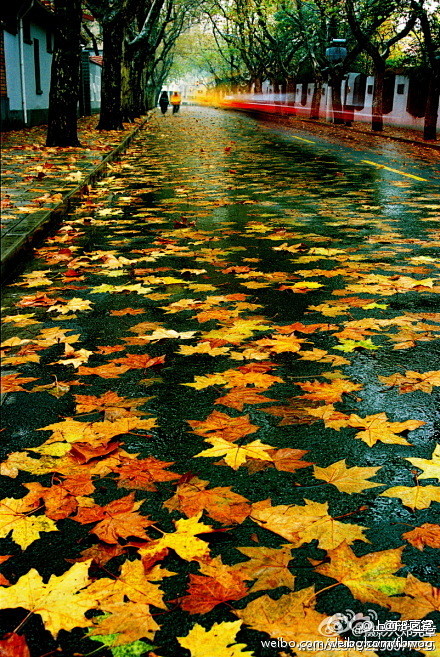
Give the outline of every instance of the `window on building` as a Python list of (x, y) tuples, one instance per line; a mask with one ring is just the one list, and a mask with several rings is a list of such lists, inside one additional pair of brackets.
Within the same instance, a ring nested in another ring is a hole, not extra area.
[(404, 94), (405, 90), (405, 84), (398, 84), (397, 87), (397, 94), (402, 95)]
[(53, 34), (49, 31), (47, 31), (46, 34), (46, 51), (49, 53), (53, 53)]
[(30, 23), (29, 19), (24, 18), (22, 21), (23, 39), (24, 42), (28, 44), (32, 44)]
[(43, 92), (41, 88), (41, 78), (40, 57), (39, 40), (34, 38), (33, 42), (34, 48), (34, 64), (35, 82), (35, 86), (36, 94), (42, 94)]
[(373, 93), (373, 85), (367, 85), (367, 93), (368, 95), (372, 95)]

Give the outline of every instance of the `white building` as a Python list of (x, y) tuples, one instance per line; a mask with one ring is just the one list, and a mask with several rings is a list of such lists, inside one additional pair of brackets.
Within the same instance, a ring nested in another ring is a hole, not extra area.
[[(47, 123), (51, 74), (51, 69), (54, 41), (54, 23), (55, 19), (51, 0), (25, 0), (15, 5), (2, 9), (2, 19), (0, 61), (0, 92), (2, 129), (11, 129)], [(100, 111), (100, 90), (102, 57), (91, 56), (89, 51), (83, 51), (81, 62), (82, 76), (78, 111), (80, 115), (87, 115)]]

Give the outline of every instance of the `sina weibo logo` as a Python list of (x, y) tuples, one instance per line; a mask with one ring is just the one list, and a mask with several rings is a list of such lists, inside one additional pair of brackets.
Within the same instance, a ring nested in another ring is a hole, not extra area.
[(341, 613), (337, 613), (324, 619), (320, 624), (318, 629), (321, 635), (328, 637), (337, 637), (347, 632), (351, 631), (357, 635), (361, 634), (366, 635), (373, 631), (378, 618), (376, 612), (372, 609), (367, 610), (367, 614), (357, 613), (349, 609)]

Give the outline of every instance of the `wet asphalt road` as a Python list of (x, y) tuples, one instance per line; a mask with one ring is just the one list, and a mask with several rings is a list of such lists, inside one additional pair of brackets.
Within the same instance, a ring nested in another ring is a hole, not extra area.
[[(435, 550), (417, 550), (401, 537), (409, 527), (438, 521), (438, 500), (417, 509), (384, 492), (398, 486), (415, 487), (414, 469), (406, 458), (430, 459), (438, 439), (439, 388), (404, 390), (378, 377), (438, 370), (440, 321), (438, 256), (440, 211), (439, 170), (434, 154), (389, 142), (370, 147), (362, 136), (349, 146), (330, 138), (231, 112), (183, 106), (179, 115), (155, 116), (122, 159), (65, 221), (63, 227), (36, 250), (35, 258), (3, 292), (7, 371), (34, 378), (5, 397), (2, 456), (35, 448), (50, 437), (42, 428), (70, 417), (89, 422), (102, 421), (100, 410), (81, 419), (75, 395), (101, 396), (111, 391), (124, 398), (149, 397), (140, 408), (157, 421), (148, 439), (138, 430), (122, 436), (125, 451), (176, 463), (171, 469), (182, 475), (191, 471), (214, 487), (228, 486), (254, 504), (271, 497), (273, 505), (303, 505), (306, 498), (329, 506), (331, 515), (366, 528), (369, 543), (356, 540), (352, 546), (356, 556), (405, 546), (402, 572), (438, 586)], [(233, 419), (247, 415), (257, 431), (243, 441), (259, 440), (274, 449), (307, 449), (306, 460), (322, 468), (344, 459), (350, 467), (380, 467), (372, 482), (381, 486), (350, 495), (332, 486), (319, 487), (310, 467), (289, 472), (257, 457), (241, 467), (217, 466), (218, 459), (199, 454), (210, 447), (188, 422), (201, 422), (218, 410)], [(15, 556), (4, 564), (4, 573), (13, 583), (33, 566), (44, 576), (64, 573), (67, 559), (79, 559), (81, 551), (97, 543), (90, 527), (64, 518), (57, 532), (45, 533), (22, 552), (6, 533), (6, 553)], [(305, 411), (334, 403), (338, 412), (363, 418), (385, 413), (389, 423), (417, 421), (415, 429), (394, 429), (403, 441), (376, 436), (372, 443), (355, 437), (363, 424), (345, 424), (338, 430)], [(211, 544), (212, 554), (230, 565), (240, 560), (237, 546), (283, 546), (286, 539), (247, 518)], [(97, 644), (68, 631), (54, 640), (31, 618), (27, 635), (33, 657), (61, 647), (65, 656), (94, 650)], [(158, 616), (160, 627), (153, 642), (164, 657), (180, 654), (176, 636), (185, 636), (196, 618), (170, 603), (168, 611)], [(317, 536), (295, 548), (291, 568), (296, 577), (295, 591), (310, 586), (325, 587), (329, 580), (310, 569), (310, 560), (326, 558)], [(162, 505), (175, 491), (175, 482), (161, 482), (155, 492), (133, 486), (147, 513), (165, 533), (175, 530), (169, 513)], [(46, 486), (55, 485), (52, 473), (34, 474), (26, 461), (16, 477), (2, 476), (3, 497), (23, 497), (23, 483), (39, 481)], [(186, 595), (187, 574), (198, 570), (172, 554), (163, 564), (179, 574), (163, 583), (167, 601)], [(317, 609), (324, 614), (365, 607), (343, 587), (322, 594)], [(217, 400), (230, 391), (242, 388), (263, 394), (269, 401), (230, 407)], [(111, 478), (97, 481), (93, 499), (101, 507), (131, 490), (117, 487)], [(246, 604), (241, 601), (219, 605), (195, 620), (206, 624), (235, 620), (233, 609)], [(260, 645), (262, 627), (242, 630), (239, 638), (259, 657), (275, 657), (276, 651)], [(355, 386), (335, 399), (322, 384), (347, 381)], [(122, 360), (129, 354), (165, 359), (152, 366)], [(279, 377), (266, 387), (255, 382), (261, 374)], [(50, 389), (55, 377), (65, 388), (55, 397)], [(297, 336), (297, 346), (279, 342), (282, 335)], [(120, 563), (117, 559), (106, 566), (117, 574)], [(7, 615), (6, 626), (10, 632), (17, 623)], [(96, 475), (92, 459), (83, 465)], [(78, 336), (70, 348), (66, 335)], [(391, 613), (377, 606), (382, 619)], [(106, 377), (105, 366), (118, 368)]]

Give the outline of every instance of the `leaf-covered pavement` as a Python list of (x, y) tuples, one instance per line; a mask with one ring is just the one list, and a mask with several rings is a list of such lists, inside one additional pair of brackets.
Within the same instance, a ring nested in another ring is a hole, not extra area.
[(45, 147), (47, 126), (36, 126), (26, 129), (9, 131), (2, 134), (2, 180), (1, 199), (2, 217), (1, 226), (2, 236), (13, 229), (20, 219), (35, 211), (53, 209), (69, 191), (77, 187), (94, 168), (136, 127), (136, 123), (124, 125), (124, 131), (100, 131), (96, 130), (97, 117), (81, 117), (78, 122), (78, 135), (82, 146), (77, 148)]
[(424, 620), (424, 633), (410, 638), (431, 640), (429, 627), (439, 619), (438, 549), (440, 545), (438, 416), (440, 377), (436, 352), (439, 332), (438, 215), (440, 196), (429, 185), (392, 176), (385, 182), (378, 171), (356, 165), (324, 146), (302, 147), (259, 127), (251, 118), (185, 107), (181, 116), (156, 117), (113, 171), (37, 253), (37, 258), (4, 293), (4, 387), (0, 530), (3, 552), (0, 599), (6, 636), (0, 644), (4, 655), (72, 655), (190, 657), (282, 657), (286, 655), (416, 655), (412, 650), (301, 649), (268, 645), (268, 641), (325, 641), (325, 618), (350, 611), (383, 620)]

